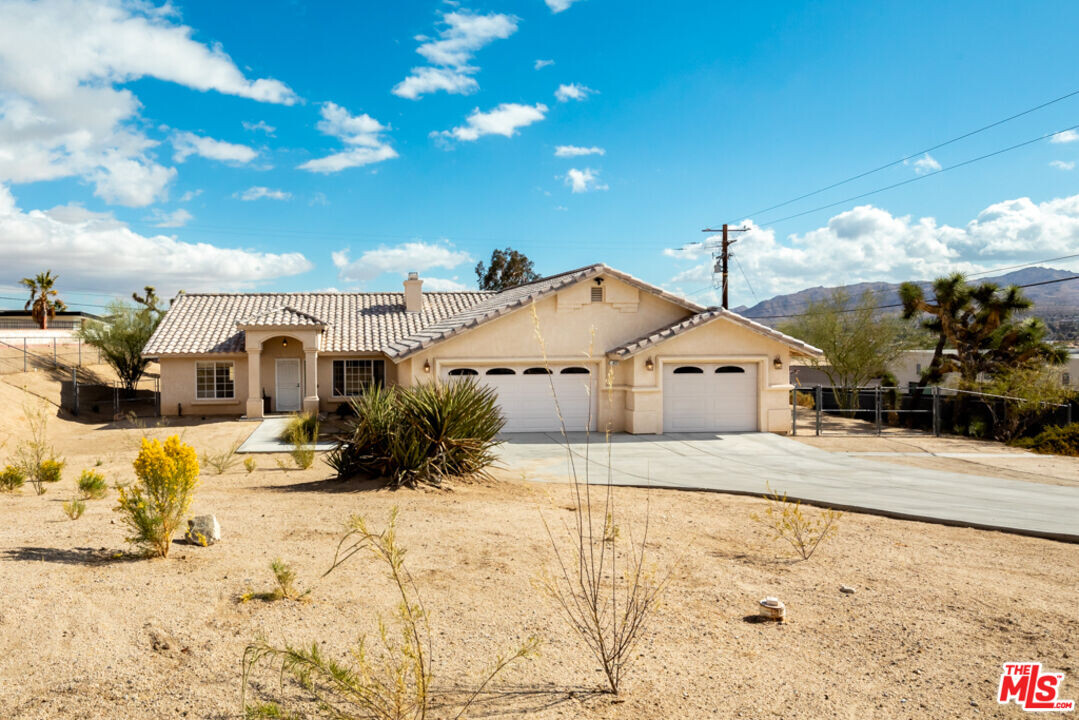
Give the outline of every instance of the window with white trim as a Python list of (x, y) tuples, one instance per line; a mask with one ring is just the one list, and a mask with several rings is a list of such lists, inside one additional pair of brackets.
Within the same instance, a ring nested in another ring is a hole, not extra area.
[(334, 397), (344, 397), (361, 395), (369, 386), (384, 384), (384, 361), (379, 359), (344, 359), (333, 361), (333, 368), (332, 372), (333, 384), (332, 392)]
[(196, 361), (196, 399), (233, 399), (235, 395), (235, 387), (234, 380), (235, 376), (234, 365), (233, 361)]

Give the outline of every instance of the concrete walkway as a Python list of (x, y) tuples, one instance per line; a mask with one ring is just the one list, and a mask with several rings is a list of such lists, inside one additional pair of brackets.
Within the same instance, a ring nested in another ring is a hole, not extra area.
[[(291, 419), (289, 416), (277, 416), (264, 419), (238, 449), (237, 453), (289, 453), (293, 448), (291, 443), (281, 440), (281, 436)], [(315, 451), (325, 451), (333, 449), (335, 442), (317, 442), (314, 446)]]
[[(767, 487), (796, 499), (837, 508), (870, 512), (895, 517), (998, 530), (1079, 542), (1079, 488), (970, 475), (882, 463), (844, 453), (831, 453), (775, 434), (757, 433), (722, 435), (693, 433), (656, 436), (613, 435), (611, 449), (614, 484), (704, 490), (757, 495), (765, 494)], [(529, 480), (557, 482), (569, 481), (567, 454), (557, 433), (517, 433), (506, 435), (507, 442), (499, 449), (501, 462), (512, 471), (522, 471)], [(593, 434), (589, 460), (591, 483), (605, 483), (607, 476), (607, 451), (602, 434)], [(584, 433), (573, 433), (570, 438), (578, 475), (583, 477), (585, 449)]]

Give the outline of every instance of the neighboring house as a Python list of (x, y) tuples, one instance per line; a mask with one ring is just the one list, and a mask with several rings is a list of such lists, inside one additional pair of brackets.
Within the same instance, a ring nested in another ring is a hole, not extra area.
[(372, 384), (404, 385), (471, 375), (496, 389), (508, 431), (556, 431), (560, 424), (551, 393), (552, 380), (568, 430), (607, 428), (634, 433), (709, 431), (790, 431), (789, 370), (791, 356), (819, 356), (820, 350), (724, 309), (706, 309), (600, 263), (497, 292), (422, 292), (422, 281), (411, 272), (402, 293), (242, 293), (180, 294), (144, 351), (160, 363), (162, 413), (260, 417), (266, 412), (333, 411)]
[[(0, 332), (8, 330), (40, 330), (40, 325), (32, 316), (31, 312), (26, 310), (0, 310)], [(80, 311), (57, 311), (54, 318), (48, 320), (48, 330), (75, 330), (81, 328), (86, 321), (100, 319), (98, 316)]]

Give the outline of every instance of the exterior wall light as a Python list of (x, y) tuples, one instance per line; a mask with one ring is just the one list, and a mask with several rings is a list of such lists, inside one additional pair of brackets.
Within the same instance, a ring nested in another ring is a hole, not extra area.
[(783, 367), (783, 361), (780, 355), (776, 355), (773, 360), (773, 367), (778, 370), (781, 370)]
[(653, 360), (650, 356), (645, 362), (645, 369), (648, 371), (654, 371), (654, 364)]
[(288, 343), (287, 338), (283, 338), (282, 343), (282, 347), (287, 347)]
[(424, 373), (429, 373), (431, 372), (431, 368), (429, 360), (425, 360), (425, 362), (423, 368)]

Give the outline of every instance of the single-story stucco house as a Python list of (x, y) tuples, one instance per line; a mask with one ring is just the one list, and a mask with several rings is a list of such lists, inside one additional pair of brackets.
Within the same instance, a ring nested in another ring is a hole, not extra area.
[(552, 380), (568, 430), (584, 430), (590, 419), (593, 428), (640, 433), (708, 431), (790, 431), (789, 368), (792, 356), (818, 356), (818, 349), (724, 309), (706, 308), (602, 264), (596, 264), (497, 292), (424, 292), (418, 274), (410, 272), (402, 293), (356, 292), (270, 293), (187, 293), (178, 296), (144, 351), (160, 363), (162, 413), (261, 417), (267, 412), (332, 411), (373, 382), (406, 385), (471, 375), (496, 389), (509, 431), (557, 431), (559, 422), (550, 391)]

